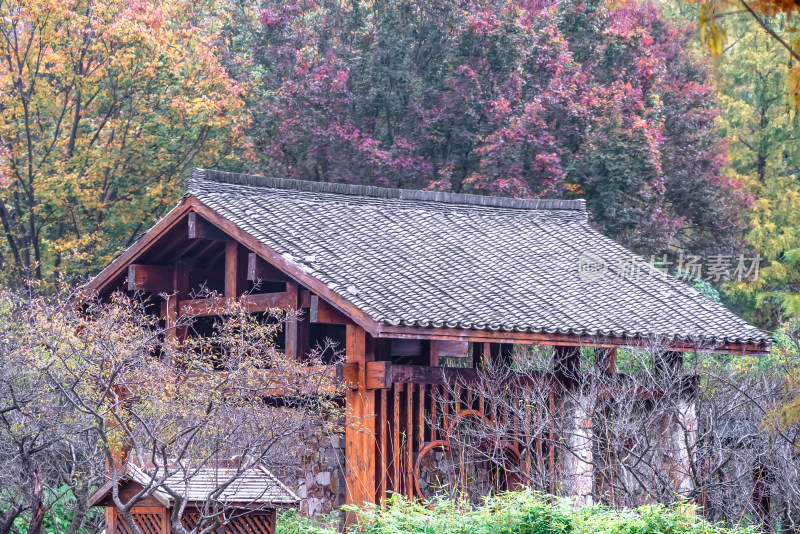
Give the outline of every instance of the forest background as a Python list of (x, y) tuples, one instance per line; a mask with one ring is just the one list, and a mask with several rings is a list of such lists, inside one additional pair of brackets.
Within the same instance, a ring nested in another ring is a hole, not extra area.
[[(772, 356), (712, 360), (726, 383), (766, 392), (742, 408), (764, 432), (765, 451), (773, 429), (793, 429), (788, 441), (797, 447), (800, 416), (800, 212), (797, 31), (792, 24), (796, 3), (779, 1), (682, 3), (675, 0), (168, 0), (0, 0), (0, 287), (13, 292), (32, 287), (55, 294), (97, 272), (179, 201), (182, 182), (192, 165), (300, 179), (521, 197), (586, 198), (592, 225), (766, 330), (777, 334)], [(800, 495), (777, 482), (774, 494), (785, 493), (787, 524), (799, 524)], [(800, 464), (789, 446), (772, 471), (782, 473)], [(5, 324), (9, 339), (17, 337), (13, 299), (8, 296)], [(9, 383), (15, 383), (20, 366), (7, 365), (19, 350), (4, 342)], [(716, 395), (715, 403), (730, 407), (730, 397)], [(740, 261), (747, 265), (748, 276), (736, 275)], [(719, 515), (734, 524), (738, 514)], [(741, 477), (752, 480), (749, 466)]]
[[(179, 200), (182, 179), (193, 165), (303, 179), (522, 197), (586, 198), (593, 224), (666, 270), (683, 276), (758, 326), (773, 331), (800, 311), (800, 196), (798, 180), (800, 130), (792, 88), (794, 58), (784, 45), (797, 40), (790, 18), (779, 13), (756, 20), (745, 10), (688, 3), (633, 1), (456, 0), (347, 2), (250, 0), (86, 1), (43, 0), (34, 2), (1, 2), (0, 79), (0, 281), (13, 288), (32, 278), (50, 284), (96, 273)], [(759, 256), (758, 272), (741, 280), (734, 270), (743, 255), (750, 264)], [(692, 261), (729, 266), (709, 273), (690, 268)]]

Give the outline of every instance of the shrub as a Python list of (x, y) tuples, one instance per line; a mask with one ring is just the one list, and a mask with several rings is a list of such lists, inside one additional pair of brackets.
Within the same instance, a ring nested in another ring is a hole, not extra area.
[[(634, 510), (614, 510), (602, 506), (578, 507), (569, 499), (557, 498), (529, 491), (505, 493), (485, 499), (481, 505), (474, 507), (458, 501), (441, 500), (425, 505), (396, 495), (389, 500), (385, 509), (375, 506), (345, 507), (358, 515), (359, 524), (351, 527), (350, 531), (374, 534), (418, 533), (423, 534), (581, 534), (586, 533), (627, 534), (748, 534), (755, 531), (753, 527), (739, 527), (731, 529), (705, 521), (697, 514), (694, 506), (685, 504), (668, 507), (657, 505), (647, 506)], [(337, 530), (326, 520), (315, 521), (298, 516), (294, 510), (281, 514), (278, 520), (278, 534), (334, 534)]]

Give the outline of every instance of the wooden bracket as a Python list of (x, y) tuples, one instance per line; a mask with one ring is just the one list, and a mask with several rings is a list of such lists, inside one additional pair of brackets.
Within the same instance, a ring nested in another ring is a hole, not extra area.
[[(204, 299), (182, 300), (178, 303), (178, 311), (180, 316), (203, 316), (224, 315), (236, 299), (223, 298), (219, 297)], [(264, 312), (270, 309), (286, 309), (288, 302), (288, 295), (284, 292), (279, 293), (271, 293), (247, 295), (240, 297), (239, 301), (248, 313)]]
[(286, 282), (291, 279), (282, 272), (270, 264), (255, 253), (250, 253), (248, 257), (247, 279), (251, 281), (278, 282)]
[(128, 265), (128, 291), (143, 291), (149, 293), (159, 293), (164, 292), (171, 293), (174, 289), (174, 285), (175, 267), (134, 264)]
[(232, 241), (233, 239), (227, 234), (209, 222), (201, 216), (194, 212), (188, 213), (188, 239), (199, 239), (219, 241)]
[(389, 389), (392, 385), (392, 363), (387, 361), (366, 362), (366, 389)]
[(311, 294), (310, 299), (310, 321), (313, 323), (336, 324), (353, 324), (350, 318), (323, 300), (319, 296)]

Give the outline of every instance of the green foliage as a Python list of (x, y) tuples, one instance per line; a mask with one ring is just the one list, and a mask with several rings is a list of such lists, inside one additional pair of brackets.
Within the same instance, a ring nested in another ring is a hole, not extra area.
[[(730, 139), (728, 175), (741, 182), (757, 198), (746, 214), (750, 229), (746, 237), (762, 259), (758, 280), (749, 284), (733, 283), (728, 287), (728, 300), (751, 321), (769, 329), (780, 327), (782, 313), (797, 314), (800, 310), (800, 231), (800, 184), (797, 173), (800, 168), (800, 146), (797, 142), (800, 131), (795, 109), (787, 101), (785, 95), (789, 74), (786, 69), (787, 51), (757, 27), (756, 23), (747, 15), (731, 17), (728, 26), (732, 42), (721, 59), (714, 62), (714, 72), (723, 112), (719, 119), (721, 133)], [(775, 25), (775, 31), (782, 32), (781, 25)]]
[(713, 287), (709, 282), (704, 280), (700, 280), (691, 286), (705, 296), (716, 302), (720, 302), (720, 295), (716, 288)]
[[(528, 491), (503, 493), (487, 499), (480, 506), (472, 507), (457, 501), (443, 500), (427, 505), (409, 501), (395, 494), (384, 509), (375, 506), (348, 509), (358, 515), (359, 525), (351, 527), (351, 531), (375, 534), (423, 533), (432, 534), (566, 534), (591, 533), (622, 534), (733, 534), (753, 532), (752, 527), (729, 529), (707, 522), (695, 515), (695, 509), (691, 506), (677, 505), (673, 507), (647, 506), (635, 510), (617, 511), (600, 506), (577, 508), (569, 500), (550, 497)], [(297, 516), (293, 511), (278, 516), (278, 534), (333, 534), (336, 530)]]
[[(55, 496), (56, 500), (52, 502), (43, 519), (43, 528), (45, 532), (54, 534), (67, 532), (69, 529), (75, 515), (76, 499), (71, 489), (65, 484), (55, 490), (45, 488), (46, 494)], [(94, 508), (88, 511), (87, 517), (77, 529), (75, 534), (90, 534), (96, 530), (94, 526), (99, 518), (103, 514), (102, 509)], [(23, 532), (27, 529), (30, 522), (30, 512), (17, 517), (14, 521), (14, 526), (18, 531)]]

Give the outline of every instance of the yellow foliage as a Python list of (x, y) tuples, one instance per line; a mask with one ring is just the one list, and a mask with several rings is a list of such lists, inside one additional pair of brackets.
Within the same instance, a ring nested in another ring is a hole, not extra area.
[(215, 45), (220, 20), (213, 16), (213, 4), (180, 0), (151, 1), (145, 0), (39, 0), (19, 2), (0, 2), (0, 29), (7, 38), (0, 40), (0, 51), (5, 59), (0, 66), (0, 136), (6, 149), (0, 156), (0, 212), (12, 238), (0, 250), (15, 271), (7, 276), (66, 270), (85, 270), (87, 266), (102, 265), (178, 199), (180, 178), (192, 164), (214, 164), (236, 144), (246, 144), (241, 133), (245, 121), (240, 86), (226, 74)]

